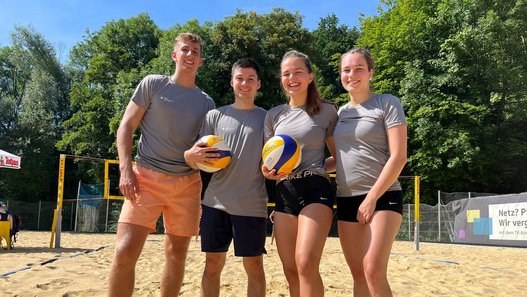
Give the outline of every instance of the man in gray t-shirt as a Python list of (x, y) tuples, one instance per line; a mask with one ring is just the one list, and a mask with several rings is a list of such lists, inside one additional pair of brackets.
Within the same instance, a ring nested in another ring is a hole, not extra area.
[[(198, 234), (200, 207), (201, 180), (198, 172), (186, 164), (183, 153), (192, 146), (198, 134), (201, 123), (207, 112), (215, 107), (214, 101), (195, 86), (197, 70), (203, 63), (201, 56), (201, 37), (190, 33), (182, 33), (176, 38), (172, 58), (176, 65), (175, 73), (171, 76), (151, 75), (145, 77), (137, 87), (127, 107), (117, 133), (117, 146), (120, 163), (120, 189), (125, 198), (118, 224), (116, 250), (109, 278), (109, 296), (131, 296), (134, 288), (135, 267), (148, 234), (155, 231), (157, 219), (162, 212), (166, 236), (166, 261), (160, 288), (162, 296), (179, 295), (184, 273), (186, 256), (191, 237)], [(141, 132), (135, 165), (132, 164), (131, 152), (134, 132), (140, 125)], [(206, 157), (198, 157), (197, 161), (203, 161)]]
[(236, 257), (242, 257), (248, 280), (247, 292), (251, 292), (252, 296), (265, 296), (265, 276), (263, 266), (263, 255), (266, 236), (267, 198), (265, 187), (265, 180), (260, 170), (264, 123), (266, 111), (253, 103), (260, 85), (258, 65), (252, 59), (239, 59), (232, 67), (231, 85), (235, 96), (234, 103), (208, 112), (200, 132), (200, 136), (215, 135), (222, 137), (230, 148), (232, 157), (230, 164), (219, 172), (214, 173), (204, 195), (202, 203), (202, 216), (200, 226), (202, 252), (206, 252), (206, 263), (202, 281), (202, 296), (218, 296), (220, 289), (220, 276), (226, 260), (226, 256), (230, 243), (234, 239), (234, 252)]

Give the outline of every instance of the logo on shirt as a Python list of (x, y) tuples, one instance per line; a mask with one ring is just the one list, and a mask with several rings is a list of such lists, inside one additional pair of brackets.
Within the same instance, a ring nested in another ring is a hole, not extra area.
[(169, 98), (162, 96), (160, 96), (160, 98), (162, 101), (169, 102), (175, 102), (175, 101)]

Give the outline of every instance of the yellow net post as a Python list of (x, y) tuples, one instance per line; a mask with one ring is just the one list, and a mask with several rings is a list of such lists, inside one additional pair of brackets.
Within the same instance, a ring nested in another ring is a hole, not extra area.
[(104, 183), (104, 198), (107, 199), (124, 200), (124, 196), (112, 195), (110, 193), (110, 177), (109, 170), (110, 164), (119, 164), (119, 160), (107, 160), (106, 158), (105, 162)]
[(415, 201), (414, 208), (414, 215), (415, 219), (414, 220), (415, 224), (414, 231), (414, 236), (415, 250), (419, 252), (419, 235), (420, 213), (420, 176), (415, 176), (414, 179), (414, 196)]
[[(62, 214), (64, 190), (65, 176), (65, 164), (67, 158), (83, 160), (98, 161), (96, 162), (105, 161), (104, 186), (104, 197), (108, 199), (117, 199), (122, 200), (125, 198), (122, 196), (114, 196), (109, 194), (109, 168), (110, 164), (117, 164), (120, 162), (117, 160), (107, 160), (99, 158), (71, 155), (61, 154), (60, 157), (58, 177), (57, 206), (54, 212), (53, 220), (52, 225), (50, 243), (50, 248), (60, 248), (61, 242), (61, 237)], [(107, 214), (108, 212), (108, 203), (107, 205)]]
[[(65, 164), (66, 158), (66, 154), (61, 154), (60, 156), (58, 178), (58, 182), (57, 203), (57, 207), (54, 212), (54, 214), (51, 232), (50, 244), (50, 248), (60, 248), (61, 226), (61, 222), (62, 218), (61, 215), (63, 203), (64, 183)], [(55, 243), (55, 245), (52, 244)]]

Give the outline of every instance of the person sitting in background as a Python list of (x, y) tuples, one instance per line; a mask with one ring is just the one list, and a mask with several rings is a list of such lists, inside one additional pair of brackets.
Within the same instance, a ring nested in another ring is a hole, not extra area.
[(0, 221), (9, 221), (12, 229), (13, 227), (13, 218), (11, 214), (7, 211), (7, 206), (5, 202), (6, 201), (0, 200)]
[[(0, 221), (9, 221), (10, 225), (9, 236), (12, 238), (15, 232), (14, 232), (13, 215), (8, 211), (7, 210), (7, 206), (5, 202), (6, 201), (0, 200)], [(13, 239), (11, 241), (11, 248), (13, 245)], [(0, 245), (1, 243), (1, 237), (0, 239)], [(7, 242), (7, 237), (6, 240)]]

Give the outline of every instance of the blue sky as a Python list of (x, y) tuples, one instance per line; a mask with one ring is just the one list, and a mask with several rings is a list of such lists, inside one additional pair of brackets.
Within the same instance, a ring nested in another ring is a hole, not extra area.
[(242, 1), (226, 0), (222, 1), (216, 0), (207, 1), (189, 0), (184, 1), (146, 0), (113, 1), (109, 0), (50, 0), (46, 1), (38, 0), (0, 0), (0, 46), (12, 45), (10, 35), (16, 25), (32, 25), (34, 29), (42, 34), (51, 43), (56, 46), (64, 47), (65, 51), (60, 58), (63, 60), (67, 59), (67, 53), (72, 46), (79, 42), (87, 29), (92, 32), (97, 31), (109, 21), (135, 16), (142, 12), (147, 12), (161, 29), (167, 29), (176, 24), (185, 24), (188, 20), (196, 18), (201, 23), (208, 21), (221, 21), (227, 16), (234, 15), (237, 9), (262, 13), (268, 13), (275, 7), (281, 7), (293, 12), (298, 11), (304, 18), (304, 27), (310, 30), (315, 29), (321, 17), (334, 13), (339, 19), (342, 24), (360, 27), (359, 18), (361, 13), (367, 16), (377, 15), (378, 0), (262, 0), (256, 1), (252, 0)]

